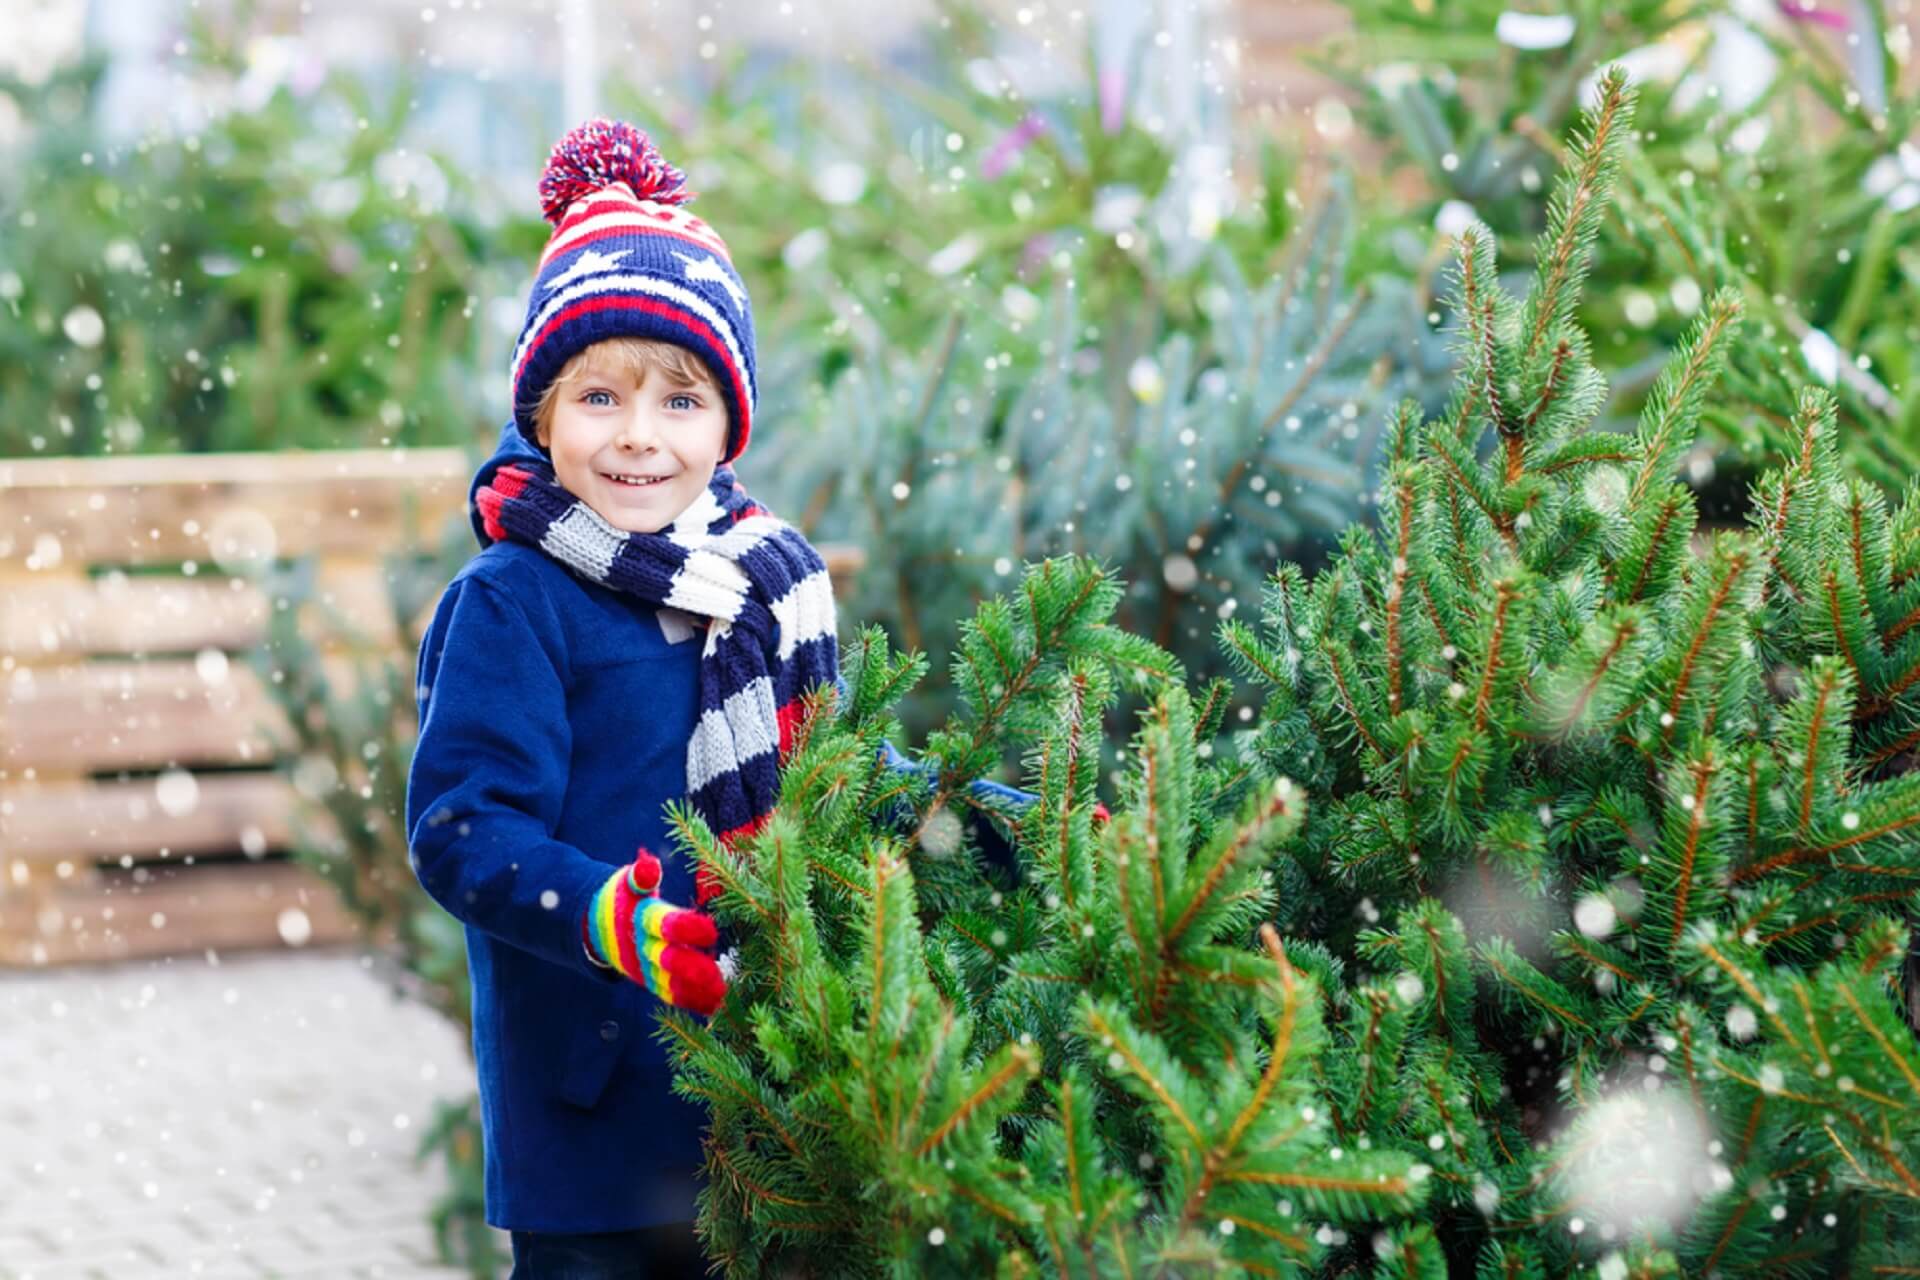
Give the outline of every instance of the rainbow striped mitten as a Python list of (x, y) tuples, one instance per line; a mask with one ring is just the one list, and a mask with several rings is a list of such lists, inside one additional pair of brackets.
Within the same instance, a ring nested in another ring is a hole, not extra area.
[(662, 874), (660, 861), (643, 847), (632, 864), (613, 874), (595, 894), (583, 923), (583, 934), (591, 954), (672, 1006), (708, 1016), (717, 1008), (726, 992), (726, 981), (709, 950), (718, 942), (715, 922), (704, 913), (673, 906), (656, 896)]

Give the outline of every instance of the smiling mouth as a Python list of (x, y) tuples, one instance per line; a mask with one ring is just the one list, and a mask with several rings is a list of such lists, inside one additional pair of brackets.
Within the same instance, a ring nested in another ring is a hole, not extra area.
[(625, 487), (653, 487), (664, 481), (670, 477), (654, 477), (628, 476), (606, 473), (602, 473), (604, 478), (610, 482)]

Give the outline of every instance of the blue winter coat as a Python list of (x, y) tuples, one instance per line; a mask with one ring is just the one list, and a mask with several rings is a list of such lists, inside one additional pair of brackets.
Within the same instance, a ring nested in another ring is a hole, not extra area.
[[(665, 862), (662, 896), (684, 904), (693, 900), (693, 868), (669, 840), (662, 805), (685, 796), (685, 749), (695, 722), (701, 633), (686, 617), (578, 578), (535, 548), (482, 542), (484, 547), (447, 587), (423, 639), (418, 666), (420, 729), (409, 780), (407, 817), (413, 869), (428, 894), (465, 924), (485, 1153), (486, 1220), (502, 1229), (568, 1233), (611, 1232), (692, 1218), (704, 1113), (672, 1093), (665, 1051), (652, 1034), (658, 1002), (647, 991), (593, 964), (582, 945), (581, 920), (596, 889), (643, 845)], [(496, 453), (475, 479), (476, 489), (505, 460), (535, 455), (510, 423)], [(975, 787), (1017, 804), (1032, 798), (1025, 793), (982, 782)], [(990, 856), (1007, 856), (990, 824), (977, 824)], [(917, 769), (888, 748), (895, 768)]]
[(643, 844), (666, 862), (662, 893), (670, 901), (692, 902), (692, 872), (670, 843), (660, 803), (685, 794), (685, 747), (695, 721), (698, 632), (670, 640), (653, 608), (573, 576), (537, 549), (501, 543), (473, 558), (451, 582), (423, 639), (418, 674), (421, 727), (409, 781), (408, 816), (414, 871), (429, 894), (465, 924), (485, 1152), (486, 1218), (500, 1229), (605, 1233), (691, 1218), (702, 1119), (696, 1107), (672, 1095), (663, 1049), (651, 1038), (653, 996), (587, 959), (580, 920), (598, 887)]

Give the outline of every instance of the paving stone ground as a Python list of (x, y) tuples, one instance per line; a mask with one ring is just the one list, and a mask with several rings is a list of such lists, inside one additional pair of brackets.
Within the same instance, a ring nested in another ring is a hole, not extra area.
[(0, 976), (0, 1280), (128, 1280), (135, 1277), (348, 1277), (453, 1280), (468, 1273), (435, 1263), (428, 1213), (446, 1177), (437, 1162), (416, 1166), (412, 1157), (437, 1099), (465, 1097), (474, 1087), (473, 1069), (459, 1032), (427, 1008), (396, 998), (357, 950), (328, 950), (183, 959)]

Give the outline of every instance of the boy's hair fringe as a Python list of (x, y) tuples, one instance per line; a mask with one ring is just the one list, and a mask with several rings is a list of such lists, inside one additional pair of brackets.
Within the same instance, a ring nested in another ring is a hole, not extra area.
[(652, 339), (624, 337), (598, 341), (575, 354), (545, 389), (535, 409), (536, 436), (544, 448), (560, 393), (595, 370), (623, 373), (640, 382), (650, 370), (659, 373), (677, 385), (706, 387), (718, 393), (712, 375), (703, 359), (687, 348), (674, 343)]

